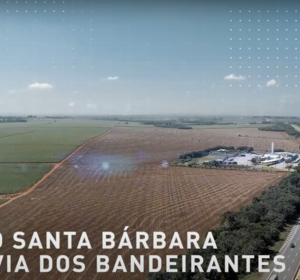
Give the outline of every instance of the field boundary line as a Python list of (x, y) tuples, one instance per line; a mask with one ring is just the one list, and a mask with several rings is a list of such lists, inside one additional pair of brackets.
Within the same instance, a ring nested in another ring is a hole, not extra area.
[(112, 127), (107, 130), (107, 131), (100, 135), (95, 136), (89, 139), (82, 144), (78, 147), (66, 157), (62, 160), (61, 161), (56, 163), (51, 170), (47, 173), (39, 180), (26, 190), (22, 192), (14, 197), (13, 197), (4, 203), (0, 205), (0, 209), (4, 207), (6, 205), (17, 199), (30, 193), (35, 190), (38, 186), (52, 174), (56, 169), (62, 165), (86, 145), (90, 142), (96, 138), (99, 138), (104, 136), (110, 132), (115, 126)]
[(27, 131), (29, 132), (25, 132), (12, 134), (0, 136), (0, 138), (12, 137), (13, 136), (27, 134), (36, 132), (34, 131)]

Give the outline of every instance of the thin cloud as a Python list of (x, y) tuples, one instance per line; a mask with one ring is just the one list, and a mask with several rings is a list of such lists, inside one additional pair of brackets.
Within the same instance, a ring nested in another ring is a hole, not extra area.
[(116, 76), (111, 77), (113, 76), (109, 76), (108, 78), (107, 76), (107, 80), (112, 81), (120, 79)]
[(273, 79), (269, 81), (265, 84), (269, 87), (270, 86), (273, 86), (277, 84), (276, 80)]
[(93, 109), (97, 109), (98, 106), (97, 105), (92, 103), (88, 103), (87, 106), (89, 108)]
[(44, 90), (51, 89), (54, 87), (51, 84), (47, 83), (33, 83), (35, 84), (30, 84), (28, 87), (28, 89), (35, 89)]
[(71, 102), (67, 105), (71, 107), (75, 105), (75, 103), (73, 102)]
[(9, 95), (13, 95), (17, 94), (17, 90), (11, 89), (13, 90), (9, 90), (8, 93)]
[(245, 80), (246, 78), (242, 76), (237, 76), (233, 74), (231, 74), (224, 77), (225, 80)]

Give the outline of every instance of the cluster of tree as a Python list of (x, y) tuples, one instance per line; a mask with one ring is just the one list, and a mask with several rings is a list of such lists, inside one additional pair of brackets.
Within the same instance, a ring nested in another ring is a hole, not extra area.
[(0, 123), (7, 123), (14, 122), (12, 123), (19, 122), (26, 122), (28, 121), (24, 118), (20, 117), (9, 117), (11, 116), (5, 117), (1, 117), (0, 115)]
[(227, 162), (227, 165), (237, 165), (237, 162), (235, 161), (230, 161), (232, 162)]
[(180, 128), (184, 127), (185, 129), (186, 127), (191, 128), (188, 126), (193, 125), (228, 125), (235, 124), (237, 123), (227, 122), (222, 122), (216, 118), (217, 119), (211, 118), (213, 119), (205, 119), (207, 118), (201, 119), (191, 120), (187, 118), (179, 118), (179, 120), (166, 120), (150, 120), (142, 121), (141, 123), (145, 125), (153, 125), (159, 127), (165, 127)]
[(237, 151), (238, 152), (242, 151), (246, 152), (250, 152), (253, 151), (253, 147), (244, 146), (238, 147), (236, 149), (232, 146), (217, 146), (203, 150), (195, 151), (188, 152), (180, 155), (179, 158), (180, 159), (197, 158), (207, 156), (210, 152), (220, 150), (218, 149), (223, 149), (227, 150), (231, 152)]
[(241, 147), (237, 147), (236, 150), (239, 151), (243, 151), (249, 153), (250, 153), (254, 150), (253, 147), (243, 146), (239, 146)]
[(300, 132), (296, 130), (289, 124), (279, 123), (277, 123), (271, 126), (259, 128), (259, 130), (264, 131), (274, 131), (285, 132), (289, 135), (297, 137), (300, 137)]
[(257, 158), (253, 157), (251, 160), (251, 162), (255, 164), (261, 162), (261, 160)]
[(193, 128), (182, 123), (179, 123), (175, 121), (143, 121), (142, 124), (149, 125), (153, 125), (157, 127), (168, 128), (186, 129), (191, 129)]
[[(191, 255), (200, 255), (204, 258), (204, 262), (202, 266), (205, 272), (212, 255), (216, 255), (223, 272), (224, 255), (229, 255), (232, 260), (234, 255), (254, 255), (257, 257), (251, 260), (251, 268), (256, 269), (258, 264), (257, 255), (273, 255), (277, 254), (269, 249), (275, 242), (279, 240), (280, 234), (286, 223), (293, 218), (296, 212), (300, 210), (300, 168), (298, 167), (291, 175), (283, 179), (281, 182), (265, 191), (258, 197), (253, 198), (251, 205), (243, 207), (239, 212), (229, 212), (225, 213), (223, 223), (213, 231), (213, 233), (218, 249), (195, 249), (187, 252), (187, 262), (190, 262)], [(237, 273), (232, 271), (219, 273), (214, 270), (208, 273), (206, 272), (201, 273), (188, 271), (184, 273), (180, 272), (176, 273), (167, 273), (163, 272), (150, 274), (148, 280), (172, 279), (173, 280), (178, 279), (189, 280), (198, 279), (207, 280), (211, 279), (216, 280), (236, 280), (246, 275), (246, 264), (242, 260), (239, 264), (239, 272)], [(182, 265), (180, 260), (177, 264), (179, 269)], [(187, 268), (191, 267), (187, 264)]]
[(221, 122), (223, 123), (216, 122), (212, 122), (206, 121), (208, 122), (196, 122), (192, 124), (197, 125), (201, 125), (199, 126), (204, 125), (236, 125), (236, 123), (229, 122), (225, 123)]
[(63, 116), (45, 116), (45, 118), (56, 119), (69, 119), (73, 117)]
[(214, 160), (207, 162), (203, 162), (203, 165), (206, 166), (213, 167), (211, 166), (217, 167), (221, 167), (222, 166), (222, 162)]
[(179, 117), (178, 120), (183, 123), (195, 123), (193, 124), (202, 123), (212, 123), (216, 124), (217, 123), (221, 123), (223, 119), (222, 117)]
[(213, 160), (214, 161), (204, 162), (203, 161), (203, 166), (207, 166), (212, 167), (212, 166), (217, 167), (222, 167), (220, 166), (224, 167), (222, 166), (226, 167), (226, 165), (230, 165), (237, 165), (237, 162), (235, 161), (227, 162), (225, 166), (225, 164), (223, 164), (223, 163), (219, 161)]
[(219, 123), (218, 119), (213, 118), (209, 119), (211, 118), (197, 119), (191, 120), (188, 118), (179, 118), (179, 122), (191, 125), (214, 125)]
[(189, 124), (198, 125), (217, 125), (220, 123), (213, 121), (192, 121), (194, 122), (189, 122)]
[(185, 129), (192, 129), (192, 127), (191, 126), (187, 126), (183, 124), (175, 123), (166, 123), (162, 124), (154, 124), (154, 126), (164, 128), (170, 128)]
[(272, 119), (299, 119), (299, 117), (295, 116), (272, 116)]
[(188, 126), (180, 126), (176, 128), (180, 129), (192, 129), (192, 127)]
[(236, 123), (230, 122), (223, 122), (207, 120), (197, 120), (193, 121), (186, 121), (182, 123), (186, 123), (190, 125), (200, 125), (198, 126), (205, 125), (234, 125), (232, 124), (236, 125)]

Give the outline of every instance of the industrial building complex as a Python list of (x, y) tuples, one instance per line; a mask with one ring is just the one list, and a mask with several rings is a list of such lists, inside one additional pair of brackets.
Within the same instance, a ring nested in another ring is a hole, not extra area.
[[(199, 158), (196, 165), (211, 166), (234, 166), (243, 166), (251, 169), (257, 169), (265, 167), (275, 168), (283, 170), (289, 170), (295, 168), (300, 163), (300, 158), (298, 153), (284, 152), (274, 152), (274, 144), (272, 141), (271, 146), (269, 153), (264, 154), (258, 153), (255, 151), (248, 152), (232, 150), (221, 149), (214, 151), (210, 152), (207, 156)], [(188, 165), (188, 162), (185, 164)]]

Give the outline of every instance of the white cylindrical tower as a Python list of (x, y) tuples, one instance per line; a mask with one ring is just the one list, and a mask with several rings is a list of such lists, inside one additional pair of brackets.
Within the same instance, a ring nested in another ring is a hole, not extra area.
[(274, 142), (272, 142), (271, 149), (271, 154), (275, 153), (274, 152)]

